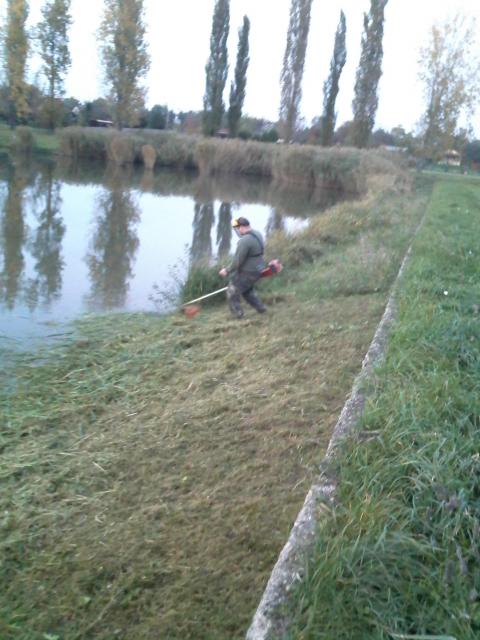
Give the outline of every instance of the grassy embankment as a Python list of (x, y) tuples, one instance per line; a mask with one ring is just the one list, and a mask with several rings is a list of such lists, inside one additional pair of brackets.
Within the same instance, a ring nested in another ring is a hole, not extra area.
[(442, 178), (438, 181), (398, 295), (399, 313), (385, 362), (378, 371), (361, 429), (373, 437), (347, 443), (335, 464), (341, 481), (337, 506), (321, 524), (315, 553), (309, 565), (307, 581), (297, 590), (295, 623), (288, 638), (308, 640), (388, 640), (397, 638), (474, 640), (480, 638), (480, 271), (478, 233), (480, 220), (480, 181)]
[(225, 307), (206, 309), (191, 322), (182, 316), (118, 316), (81, 321), (76, 339), (57, 351), (20, 356), (14, 371), (3, 371), (2, 413), (0, 478), (1, 552), (0, 638), (7, 640), (84, 639), (109, 640), (116, 638), (222, 640), (243, 637), (267, 578), (300, 507), (384, 307), (392, 281), (428, 198), (428, 187), (410, 193), (404, 180), (383, 174), (362, 201), (341, 204), (313, 220), (308, 231), (290, 239), (278, 234), (269, 241), (268, 254), (284, 259), (286, 271), (260, 285), (270, 312), (263, 317), (250, 312), (244, 322), (231, 320)]

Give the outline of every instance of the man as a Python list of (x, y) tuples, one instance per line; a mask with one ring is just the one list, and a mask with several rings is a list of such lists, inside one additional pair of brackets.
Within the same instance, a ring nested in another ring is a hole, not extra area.
[(258, 313), (263, 313), (267, 310), (254, 291), (254, 285), (261, 276), (261, 272), (265, 265), (263, 257), (264, 249), (264, 242), (261, 234), (251, 228), (250, 223), (245, 217), (239, 217), (233, 221), (232, 226), (240, 239), (238, 243), (234, 257), (230, 265), (221, 269), (219, 273), (222, 277), (232, 276), (227, 289), (227, 298), (231, 312), (236, 318), (242, 318), (244, 314), (241, 304), (241, 295)]

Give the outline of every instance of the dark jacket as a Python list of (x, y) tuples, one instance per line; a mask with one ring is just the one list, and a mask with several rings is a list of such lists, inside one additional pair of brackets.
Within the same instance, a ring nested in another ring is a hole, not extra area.
[(227, 268), (229, 274), (236, 272), (241, 273), (257, 274), (259, 276), (265, 265), (263, 257), (264, 247), (264, 242), (261, 234), (257, 231), (251, 230), (241, 237), (237, 245), (235, 254), (231, 263)]

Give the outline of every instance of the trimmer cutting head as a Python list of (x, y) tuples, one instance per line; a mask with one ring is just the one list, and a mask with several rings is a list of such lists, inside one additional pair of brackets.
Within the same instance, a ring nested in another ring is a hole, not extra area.
[(194, 304), (189, 304), (191, 305), (187, 305), (182, 308), (184, 315), (188, 318), (192, 318), (197, 315), (200, 311), (201, 309), (200, 305)]

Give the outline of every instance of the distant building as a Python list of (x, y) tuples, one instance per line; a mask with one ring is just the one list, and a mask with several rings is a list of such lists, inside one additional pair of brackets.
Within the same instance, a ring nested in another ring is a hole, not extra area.
[(108, 120), (94, 119), (93, 119), (89, 121), (89, 126), (94, 127), (113, 127), (113, 122)]
[(460, 167), (461, 163), (461, 157), (460, 153), (455, 150), (451, 149), (452, 150), (447, 150), (444, 154), (442, 159), (440, 163), (446, 165), (451, 166)]
[(381, 145), (379, 148), (392, 153), (408, 153), (408, 148), (406, 147), (401, 147), (390, 145)]

